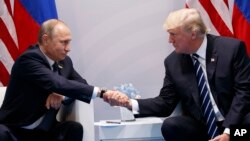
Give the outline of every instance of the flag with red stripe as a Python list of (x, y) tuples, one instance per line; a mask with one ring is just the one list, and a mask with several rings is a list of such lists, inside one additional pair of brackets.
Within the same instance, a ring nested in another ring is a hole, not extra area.
[(28, 46), (37, 42), (37, 36), (40, 25), (45, 20), (53, 18), (57, 18), (57, 14), (55, 2), (54, 0), (13, 0), (14, 3), (11, 6), (11, 0), (0, 0), (0, 86), (2, 85), (6, 86), (8, 83), (11, 71), (12, 66), (15, 60), (22, 52), (26, 50)]
[(248, 48), (247, 49), (249, 56), (250, 54), (250, 8), (250, 1), (248, 0), (235, 0), (233, 8), (232, 25), (233, 25), (234, 33), (235, 37), (240, 39), (244, 41), (245, 41), (246, 44)]
[(250, 1), (246, 0), (186, 0), (186, 7), (191, 8), (195, 8), (199, 10), (207, 27), (210, 29), (210, 33), (217, 35), (227, 36), (237, 38), (245, 42), (246, 43), (248, 55), (250, 55), (250, 36), (248, 35), (250, 32), (250, 11), (249, 9), (250, 5)]

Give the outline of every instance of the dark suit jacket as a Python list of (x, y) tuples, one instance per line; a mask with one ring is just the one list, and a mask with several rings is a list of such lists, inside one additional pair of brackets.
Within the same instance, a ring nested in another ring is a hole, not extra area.
[(58, 63), (62, 66), (59, 70), (59, 75), (55, 74), (52, 70), (48, 62), (43, 53), (39, 49), (38, 45), (31, 47), (18, 58), (15, 62), (12, 69), (11, 77), (2, 106), (0, 110), (0, 123), (3, 124), (17, 126), (22, 126), (29, 125), (34, 122), (40, 117), (45, 114), (47, 110), (45, 107), (46, 99), (50, 93), (55, 92), (61, 94), (70, 98), (77, 99), (89, 103), (91, 99), (94, 87), (87, 84), (86, 80), (85, 80), (74, 70), (73, 65), (71, 60), (68, 56), (63, 60)]
[[(232, 124), (239, 124), (243, 118), (250, 110), (250, 63), (246, 51), (244, 43), (236, 39), (220, 37), (211, 35), (207, 35), (208, 43), (207, 41), (206, 60), (206, 67), (209, 84), (216, 103), (220, 111), (225, 118), (223, 125), (227, 127)], [(169, 116), (176, 106), (179, 101), (181, 101), (184, 112), (196, 119), (202, 121), (202, 115), (200, 107), (199, 95), (198, 90), (195, 73), (190, 55), (184, 54), (178, 54), (173, 51), (165, 60), (165, 74), (164, 83), (159, 96), (154, 98), (138, 100), (140, 111), (140, 116)]]

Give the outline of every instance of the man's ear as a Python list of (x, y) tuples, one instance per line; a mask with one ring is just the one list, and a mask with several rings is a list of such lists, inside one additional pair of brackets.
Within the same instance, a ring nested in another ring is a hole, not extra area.
[(191, 36), (192, 39), (196, 39), (197, 35), (196, 31), (192, 31)]
[(46, 34), (45, 33), (42, 37), (43, 44), (46, 45), (47, 45), (48, 41), (48, 35)]

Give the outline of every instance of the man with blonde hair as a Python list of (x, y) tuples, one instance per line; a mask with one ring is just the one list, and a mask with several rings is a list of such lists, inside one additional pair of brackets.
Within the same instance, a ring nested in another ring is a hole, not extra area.
[[(230, 129), (231, 125), (250, 124), (250, 63), (244, 42), (233, 38), (212, 35), (207, 33), (207, 29), (199, 13), (196, 9), (180, 9), (169, 14), (164, 24), (164, 28), (169, 34), (169, 42), (174, 46), (175, 50), (164, 60), (165, 70), (165, 75), (164, 82), (159, 95), (153, 98), (135, 100), (131, 99), (125, 107), (137, 112), (139, 117), (152, 116), (166, 117), (171, 114), (179, 102), (182, 104), (183, 114), (179, 116), (169, 117), (165, 119), (162, 128), (162, 134), (166, 141), (205, 141), (209, 140), (216, 141), (230, 141)], [(124, 105), (124, 103), (111, 101), (111, 105)], [(113, 96), (114, 100), (117, 97)]]

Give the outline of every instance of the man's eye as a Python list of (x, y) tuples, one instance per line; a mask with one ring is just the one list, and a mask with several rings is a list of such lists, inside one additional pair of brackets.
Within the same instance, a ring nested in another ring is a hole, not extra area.
[(171, 36), (176, 36), (178, 34), (174, 33), (170, 33)]
[(69, 41), (61, 41), (61, 43), (65, 45), (69, 44)]

